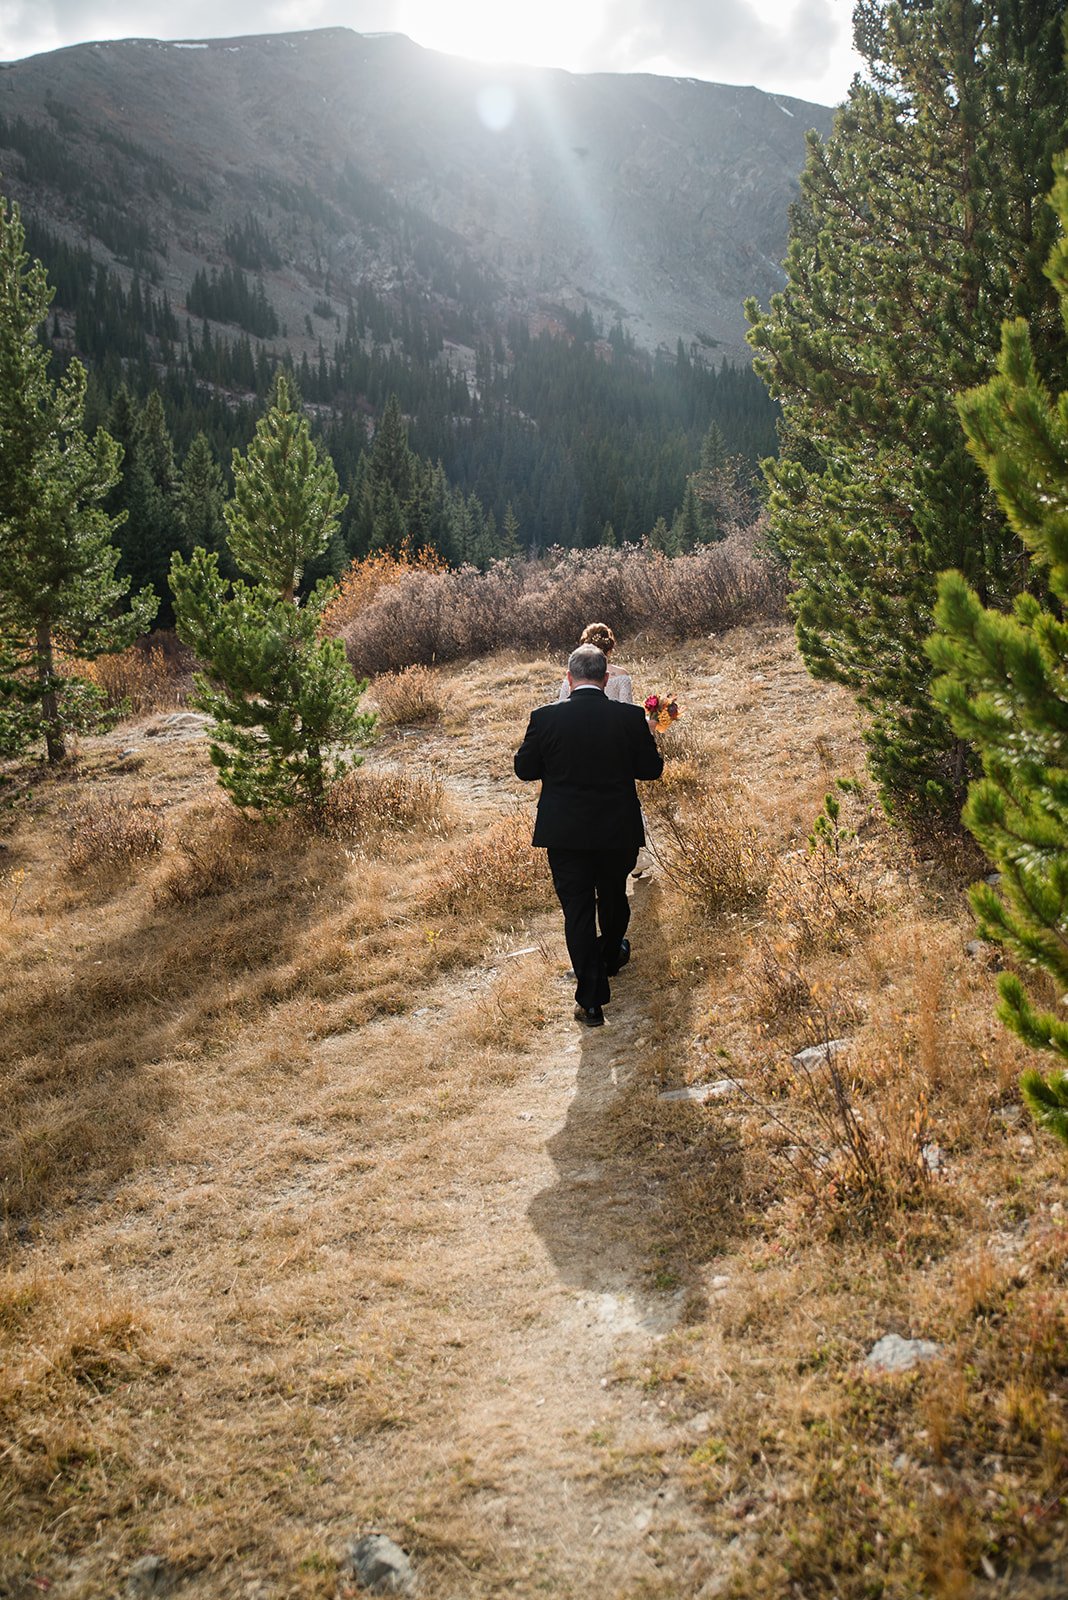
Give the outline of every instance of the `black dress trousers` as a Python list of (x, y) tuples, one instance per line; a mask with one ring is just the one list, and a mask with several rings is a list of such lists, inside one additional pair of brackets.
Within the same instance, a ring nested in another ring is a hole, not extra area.
[(594, 850), (550, 847), (547, 852), (554, 886), (563, 911), (565, 940), (576, 978), (575, 1002), (584, 1008), (604, 1005), (610, 998), (608, 969), (617, 970), (619, 951), (631, 917), (626, 885), (637, 858), (637, 848)]

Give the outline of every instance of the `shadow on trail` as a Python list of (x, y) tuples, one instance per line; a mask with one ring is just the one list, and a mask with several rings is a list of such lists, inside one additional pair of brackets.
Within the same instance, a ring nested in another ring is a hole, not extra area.
[(576, 1085), (564, 1127), (547, 1144), (559, 1174), (557, 1181), (533, 1199), (528, 1214), (566, 1285), (596, 1295), (618, 1298), (632, 1308), (636, 1325), (656, 1328), (676, 1321), (685, 1297), (692, 1315), (701, 1309), (695, 1269), (720, 1252), (735, 1226), (741, 1159), (736, 1146), (722, 1138), (704, 1108), (664, 1104), (656, 1097), (672, 1052), (692, 1034), (694, 991), (681, 984), (667, 1001), (655, 975), (665, 948), (660, 919), (660, 891), (655, 882), (636, 884), (631, 932), (635, 957), (614, 985), (605, 1029), (582, 1030)]

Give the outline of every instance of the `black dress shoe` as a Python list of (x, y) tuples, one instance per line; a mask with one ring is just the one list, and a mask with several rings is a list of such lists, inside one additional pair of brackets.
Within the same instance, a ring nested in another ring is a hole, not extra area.
[(624, 938), (621, 943), (616, 963), (607, 968), (607, 975), (611, 977), (617, 975), (619, 971), (629, 963), (631, 952), (630, 942)]
[(603, 1010), (600, 1006), (586, 1007), (576, 1005), (574, 1015), (576, 1020), (581, 1022), (590, 1027), (599, 1027), (604, 1025), (605, 1021)]

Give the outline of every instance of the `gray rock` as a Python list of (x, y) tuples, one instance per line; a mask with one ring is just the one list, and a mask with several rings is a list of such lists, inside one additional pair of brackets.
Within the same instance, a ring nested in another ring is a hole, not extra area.
[(831, 1059), (839, 1053), (847, 1049), (853, 1042), (851, 1038), (841, 1038), (826, 1041), (803, 1049), (795, 1053), (792, 1058), (794, 1064), (803, 1067), (813, 1067)]
[(658, 1100), (666, 1102), (692, 1102), (703, 1103), (710, 1099), (721, 1098), (739, 1091), (741, 1087), (740, 1080), (725, 1078), (715, 1081), (683, 1088), (663, 1091), (658, 1095)]
[(1003, 963), (1000, 955), (996, 947), (984, 940), (969, 940), (965, 945), (965, 953), (971, 959), (982, 963), (994, 971), (999, 972), (1003, 970)]
[(937, 1143), (929, 1143), (922, 1147), (922, 1159), (928, 1171), (937, 1172), (945, 1166), (945, 1153)]
[(939, 1354), (940, 1346), (933, 1341), (922, 1339), (906, 1339), (896, 1334), (886, 1334), (874, 1345), (865, 1362), (866, 1369), (873, 1373), (909, 1371), (922, 1362), (930, 1360)]
[(127, 1575), (125, 1593), (129, 1600), (140, 1600), (144, 1597), (159, 1596), (169, 1594), (173, 1586), (173, 1575), (163, 1558), (150, 1554), (142, 1557), (133, 1563)]
[(415, 1572), (406, 1554), (392, 1539), (382, 1533), (372, 1533), (352, 1542), (346, 1551), (346, 1561), (358, 1583), (372, 1593), (381, 1594), (412, 1595), (415, 1589)]

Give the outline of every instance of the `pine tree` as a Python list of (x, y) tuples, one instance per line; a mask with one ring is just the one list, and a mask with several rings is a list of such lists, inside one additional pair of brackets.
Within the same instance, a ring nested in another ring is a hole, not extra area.
[(183, 462), (176, 498), (179, 533), (179, 549), (187, 557), (196, 545), (228, 557), (224, 511), (225, 495), (223, 476), (207, 436), (201, 430), (192, 440)]
[(119, 553), (110, 540), (118, 520), (104, 511), (103, 501), (118, 479), (120, 446), (102, 430), (91, 439), (83, 431), (86, 373), (75, 360), (57, 385), (48, 375), (49, 354), (37, 335), (52, 299), (44, 269), (27, 255), (19, 209), (0, 199), (0, 655), (7, 658), (7, 733), (43, 734), (50, 764), (63, 759), (72, 714), (57, 661), (57, 649), (90, 658), (124, 648), (150, 624), (158, 602), (150, 590), (137, 595), (124, 615), (116, 612), (129, 586), (115, 576)]
[(692, 551), (696, 545), (702, 542), (703, 527), (700, 504), (692, 480), (688, 480), (684, 494), (682, 504), (673, 522), (671, 531), (673, 539), (678, 550), (684, 552)]
[(652, 548), (660, 553), (673, 556), (681, 553), (677, 539), (664, 518), (660, 516), (654, 525), (649, 535), (649, 543)]
[(511, 501), (507, 501), (499, 541), (499, 548), (501, 556), (505, 559), (510, 559), (518, 556), (521, 551), (519, 535), (520, 525)]
[(1005, 312), (1030, 317), (1039, 364), (1048, 370), (1065, 341), (1042, 269), (1053, 226), (1040, 199), (1050, 188), (1052, 155), (1064, 145), (1068, 91), (1061, 28), (1064, 0), (926, 0), (921, 6), (862, 0), (855, 9), (856, 39), (868, 65), (867, 81), (856, 80), (826, 145), (813, 136), (789, 249), (788, 286), (766, 314), (749, 306), (758, 369), (783, 407), (780, 460), (769, 464), (771, 539), (792, 565), (800, 646), (811, 671), (854, 687), (869, 716), (868, 755), (885, 800), (903, 812), (934, 806), (954, 810), (968, 775), (968, 753), (929, 696), (930, 667), (922, 645), (931, 625), (937, 572), (951, 565), (962, 571), (986, 603), (1008, 604), (1026, 572), (1017, 541), (965, 446), (951, 399), (992, 371)]
[(319, 584), (303, 604), (295, 596), (305, 564), (323, 555), (335, 534), (343, 504), (332, 463), (320, 460), (304, 419), (293, 410), (286, 378), (279, 376), (275, 401), (259, 424), (246, 456), (234, 455), (234, 497), (224, 508), (231, 553), (252, 580), (229, 583), (220, 572), (218, 554), (197, 546), (188, 562), (176, 553), (170, 571), (179, 635), (196, 653), (204, 669), (197, 677), (197, 704), (213, 718), (210, 754), (221, 783), (238, 806), (274, 814), (295, 806), (318, 818), (330, 786), (356, 761), (351, 746), (369, 739), (375, 718), (358, 709), (366, 684), (354, 678), (339, 640), (321, 638), (321, 617), (334, 589), (329, 580)]
[(701, 538), (702, 542), (715, 542), (724, 538), (732, 526), (744, 522), (750, 509), (742, 481), (743, 465), (739, 457), (729, 454), (721, 428), (714, 420), (709, 426), (702, 444), (699, 469), (687, 478), (687, 485), (696, 500), (700, 516)]
[[(933, 691), (958, 734), (978, 750), (984, 774), (970, 788), (963, 818), (1000, 874), (997, 887), (982, 882), (971, 891), (982, 935), (1006, 947), (1024, 967), (1052, 975), (1058, 995), (1068, 991), (1068, 628), (1064, 619), (1068, 605), (1068, 388), (1054, 400), (1043, 380), (1028, 324), (1023, 318), (1005, 324), (997, 376), (959, 399), (958, 407), (972, 452), (1048, 587), (1045, 605), (1033, 592), (1019, 595), (1010, 615), (988, 607), (958, 571), (940, 578), (936, 631), (927, 646), (938, 672)], [(1068, 1063), (1068, 1022), (1034, 1002), (1018, 974), (1004, 973), (999, 981), (1001, 1019), (1030, 1045)], [(1020, 1081), (1035, 1119), (1068, 1142), (1068, 1077), (1062, 1065), (1047, 1078), (1033, 1070)], [(1068, 324), (1068, 239), (1059, 239), (1047, 269)], [(1068, 162), (1063, 162), (1052, 198), (1063, 227), (1068, 230)]]
[(311, 439), (307, 419), (294, 409), (288, 379), (279, 372), (272, 405), (258, 424), (246, 458), (233, 451), (234, 492), (225, 509), (229, 547), (240, 568), (288, 602), (294, 597), (306, 563), (327, 549), (338, 527), (346, 499), (339, 491), (336, 472), (329, 457), (321, 457)]
[[(181, 541), (177, 495), (178, 482), (173, 445), (160, 395), (153, 389), (141, 409), (134, 413), (123, 463), (123, 479), (113, 498), (116, 509), (126, 510), (126, 519), (120, 538), (124, 567), (133, 584), (149, 584), (165, 594), (171, 554)], [(169, 624), (169, 605), (164, 604), (164, 621)], [(118, 414), (125, 424), (121, 405)]]

